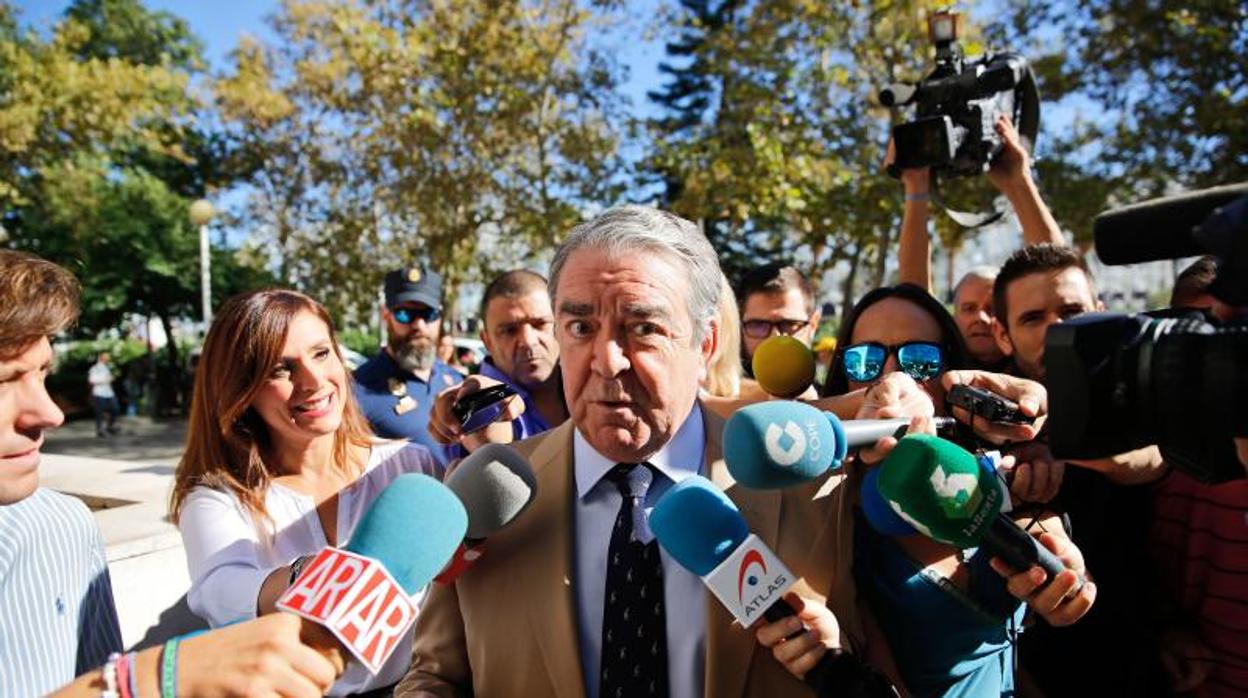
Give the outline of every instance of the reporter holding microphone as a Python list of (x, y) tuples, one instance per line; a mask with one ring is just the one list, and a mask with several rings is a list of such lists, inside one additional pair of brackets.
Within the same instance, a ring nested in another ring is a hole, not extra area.
[[(187, 597), (191, 609), (215, 627), (275, 612), (276, 602), (311, 556), (327, 546), (342, 546), (379, 492), (403, 473), (424, 473), (440, 480), (444, 472), (424, 446), (375, 439), (356, 405), (330, 319), (319, 302), (291, 290), (265, 290), (234, 297), (221, 308), (206, 338), (195, 385), (186, 451), (178, 467), (171, 507), (184, 539), (192, 585)], [(404, 675), (410, 655), (410, 632), (375, 676), (354, 662), (330, 689), (331, 696), (389, 687)]]

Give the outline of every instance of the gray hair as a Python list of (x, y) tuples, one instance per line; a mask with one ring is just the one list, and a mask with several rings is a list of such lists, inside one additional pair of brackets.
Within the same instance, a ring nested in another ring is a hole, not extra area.
[(981, 279), (990, 282), (994, 282), (998, 274), (998, 268), (990, 266), (979, 266), (973, 268), (964, 274), (954, 286), (951, 290), (951, 301), (956, 303), (959, 291), (966, 282), (972, 279)]
[(706, 337), (712, 320), (717, 317), (721, 290), (721, 272), (715, 251), (696, 224), (673, 214), (650, 207), (627, 205), (609, 209), (596, 217), (574, 227), (556, 252), (550, 268), (550, 290), (552, 299), (557, 298), (559, 279), (564, 266), (573, 252), (583, 247), (604, 250), (610, 257), (617, 258), (628, 252), (643, 250), (668, 254), (675, 258), (686, 272), (691, 291), (686, 301), (686, 309), (693, 326), (693, 341), (698, 344)]

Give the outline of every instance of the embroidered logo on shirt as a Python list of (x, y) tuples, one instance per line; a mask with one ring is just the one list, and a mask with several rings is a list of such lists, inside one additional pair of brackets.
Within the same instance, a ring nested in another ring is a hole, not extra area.
[(417, 408), (418, 404), (417, 401), (410, 396), (404, 395), (394, 407), (395, 414), (402, 415)]

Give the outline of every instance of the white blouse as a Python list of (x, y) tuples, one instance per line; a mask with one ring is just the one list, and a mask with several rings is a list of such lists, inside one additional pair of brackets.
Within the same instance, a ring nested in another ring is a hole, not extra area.
[[(256, 604), (261, 585), (274, 569), (290, 564), (296, 557), (315, 553), (328, 545), (313, 498), (277, 484), (270, 486), (265, 501), (273, 534), (260, 538), (254, 518), (234, 494), (202, 486), (194, 488), (185, 499), (179, 525), (184, 543), (191, 582), (187, 598), (190, 609), (215, 627), (256, 617)], [(424, 446), (399, 441), (374, 444), (364, 474), (338, 493), (337, 528), (340, 547), (346, 544), (360, 518), (383, 489), (399, 475), (415, 471), (443, 480), (444, 470)], [(410, 665), (413, 634), (409, 633), (375, 677), (357, 662), (351, 662), (328, 695), (344, 695), (386, 686), (401, 680)]]

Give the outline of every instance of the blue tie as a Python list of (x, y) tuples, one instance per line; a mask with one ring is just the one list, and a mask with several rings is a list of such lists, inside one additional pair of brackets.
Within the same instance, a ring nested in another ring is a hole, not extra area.
[(608, 554), (608, 567), (604, 599), (603, 630), (599, 698), (668, 697), (668, 684), (664, 588), (659, 548), (645, 520), (644, 503), (646, 493), (655, 476), (649, 464), (619, 464), (605, 476), (620, 490), (623, 501), (613, 529)]

